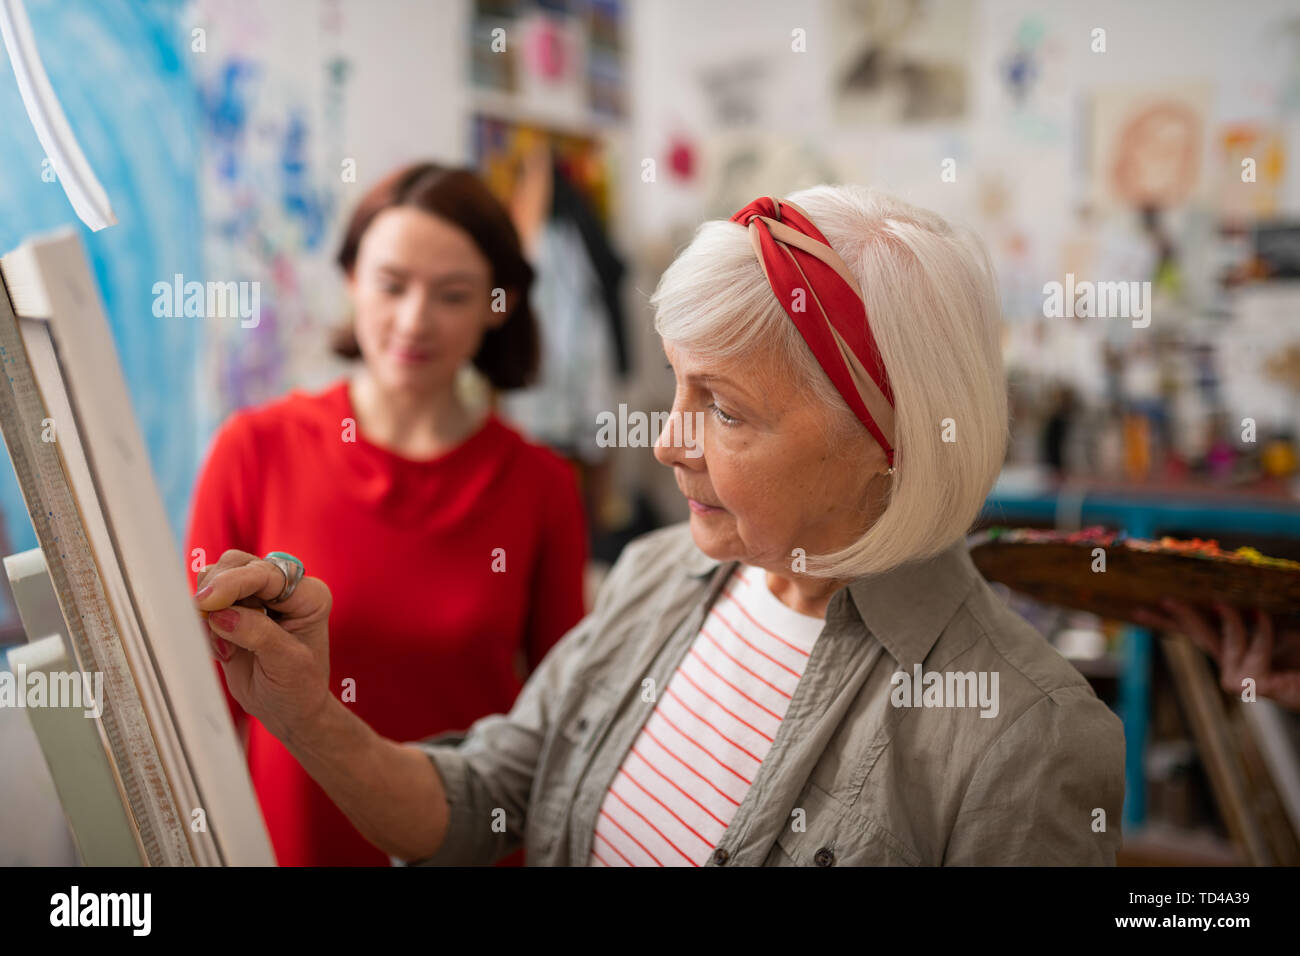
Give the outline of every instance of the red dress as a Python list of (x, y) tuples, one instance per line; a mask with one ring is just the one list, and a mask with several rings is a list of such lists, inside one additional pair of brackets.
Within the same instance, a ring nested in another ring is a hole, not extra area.
[[(356, 420), (345, 379), (316, 394), (298, 390), (257, 408), (238, 411), (215, 434), (196, 488), (186, 546), (191, 585), (196, 586), (195, 564), (213, 563), (230, 547), (260, 555), (275, 549), (293, 554), (331, 589), (330, 685), (341, 699), (345, 680), (352, 679), (349, 707), (379, 733), (400, 742), (466, 728), (482, 715), (508, 711), (523, 684), (516, 669), (525, 661), (529, 672), (583, 614), (582, 583), (587, 551), (585, 524), (577, 483), (569, 464), (548, 449), (531, 444), (494, 414), (467, 440), (434, 460), (416, 461), (375, 445), (345, 423)], [(277, 739), (250, 717), (249, 769), (280, 865), (388, 865), (389, 859), (361, 836)], [(227, 692), (233, 714), (247, 717)]]

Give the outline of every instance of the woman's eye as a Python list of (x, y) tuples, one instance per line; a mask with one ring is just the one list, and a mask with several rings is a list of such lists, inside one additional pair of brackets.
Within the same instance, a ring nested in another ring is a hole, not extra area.
[(399, 283), (383, 282), (380, 285), (382, 292), (389, 295), (397, 295), (401, 293), (402, 287)]
[(469, 293), (450, 293), (442, 296), (442, 300), (445, 304), (454, 305), (459, 305), (467, 303), (470, 299)]
[(733, 426), (739, 424), (740, 420), (731, 416), (726, 413), (714, 403), (709, 406), (716, 418), (723, 424), (727, 426)]

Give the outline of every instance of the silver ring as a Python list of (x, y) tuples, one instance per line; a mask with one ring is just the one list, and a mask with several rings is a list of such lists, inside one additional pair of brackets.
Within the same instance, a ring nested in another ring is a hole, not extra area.
[(294, 592), (305, 573), (305, 568), (300, 561), (283, 556), (279, 553), (273, 552), (262, 559), (279, 568), (285, 576), (286, 583), (279, 595), (270, 601), (270, 603), (280, 603), (286, 601)]

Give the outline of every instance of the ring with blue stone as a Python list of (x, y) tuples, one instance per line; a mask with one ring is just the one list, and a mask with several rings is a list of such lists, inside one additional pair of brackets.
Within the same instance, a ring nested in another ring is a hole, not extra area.
[(305, 574), (305, 569), (301, 560), (287, 552), (273, 551), (267, 554), (264, 559), (278, 567), (285, 576), (286, 582), (282, 592), (269, 603), (279, 603), (288, 600)]

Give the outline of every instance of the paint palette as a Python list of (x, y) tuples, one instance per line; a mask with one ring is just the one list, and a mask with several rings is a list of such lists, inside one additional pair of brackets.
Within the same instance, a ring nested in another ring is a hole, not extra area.
[(1242, 609), (1257, 608), (1268, 612), (1279, 626), (1300, 626), (1300, 562), (1265, 556), (1251, 548), (1223, 551), (1215, 540), (1163, 538), (1155, 541), (1125, 537), (1122, 533), (1096, 527), (1070, 533), (1032, 529), (991, 528), (972, 537), (970, 555), (983, 576), (1041, 601), (1097, 614), (1101, 617), (1139, 623), (1133, 615), (1141, 607), (1165, 614), (1158, 601), (1167, 597), (1208, 611), (1219, 601)]

